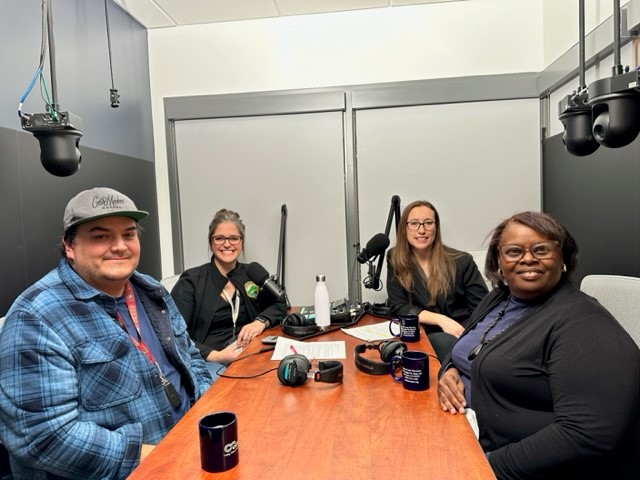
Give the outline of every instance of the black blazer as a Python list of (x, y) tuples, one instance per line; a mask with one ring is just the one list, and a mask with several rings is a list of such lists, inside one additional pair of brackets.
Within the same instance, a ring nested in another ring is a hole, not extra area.
[[(465, 326), (473, 311), (488, 292), (486, 284), (471, 255), (465, 252), (459, 252), (453, 259), (456, 265), (456, 271), (454, 283), (449, 295), (437, 297), (434, 305), (428, 306), (431, 300), (424, 277), (418, 265), (414, 264), (412, 269), (413, 283), (413, 289), (410, 293), (404, 289), (397, 279), (392, 265), (388, 261), (387, 272), (387, 283), (388, 303), (395, 315), (406, 314), (419, 314), (420, 311), (425, 310), (445, 315), (451, 318)], [(424, 328), (429, 333), (442, 331), (438, 326), (429, 325)]]
[[(213, 350), (220, 350), (228, 345), (241, 328), (257, 319), (268, 320), (270, 327), (279, 325), (286, 314), (287, 306), (284, 299), (275, 299), (267, 294), (256, 293), (256, 285), (247, 275), (244, 264), (240, 263), (226, 277), (220, 273), (213, 260), (209, 263), (186, 270), (172, 289), (171, 294), (186, 322), (189, 333), (204, 358)], [(221, 318), (216, 313), (222, 300), (221, 293), (227, 281), (231, 281), (241, 296), (243, 308), (237, 320), (235, 332), (232, 323)]]

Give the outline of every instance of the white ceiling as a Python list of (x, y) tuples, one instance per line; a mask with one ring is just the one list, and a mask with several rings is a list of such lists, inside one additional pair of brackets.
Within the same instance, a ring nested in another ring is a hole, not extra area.
[(284, 16), (313, 14), (376, 8), (383, 8), (432, 3), (439, 3), (464, 0), (113, 0), (143, 25), (148, 28), (157, 28), (266, 18)]

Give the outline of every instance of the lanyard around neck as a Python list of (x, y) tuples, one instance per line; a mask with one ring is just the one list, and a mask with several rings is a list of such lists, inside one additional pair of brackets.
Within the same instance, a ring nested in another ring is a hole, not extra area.
[(134, 338), (127, 330), (123, 319), (119, 312), (116, 313), (119, 325), (128, 333), (131, 340), (138, 350), (145, 354), (152, 363), (157, 366), (157, 363), (153, 355), (145, 343), (141, 333), (137, 312), (137, 307), (133, 287), (129, 281), (125, 286), (125, 303), (130, 316), (139, 339)]
[(233, 325), (233, 337), (235, 340), (236, 331), (235, 333), (236, 328), (236, 324), (239, 314), (239, 306), (240, 296), (237, 292), (237, 288), (235, 292), (234, 290), (233, 298), (230, 298), (225, 289), (223, 287), (222, 293), (225, 298), (228, 302), (230, 306), (231, 310), (231, 314)]

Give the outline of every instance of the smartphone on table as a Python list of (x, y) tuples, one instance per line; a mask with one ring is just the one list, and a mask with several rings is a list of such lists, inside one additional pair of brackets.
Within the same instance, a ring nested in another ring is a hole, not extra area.
[(268, 345), (275, 345), (279, 336), (275, 335), (271, 335), (263, 338), (261, 340), (262, 343)]

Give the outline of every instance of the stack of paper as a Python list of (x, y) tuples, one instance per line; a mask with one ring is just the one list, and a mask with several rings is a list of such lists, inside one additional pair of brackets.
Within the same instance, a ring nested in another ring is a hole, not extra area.
[(288, 355), (295, 354), (301, 354), (306, 356), (309, 360), (346, 359), (345, 341), (313, 342), (303, 342), (279, 336), (277, 340), (271, 360), (281, 360)]
[(340, 329), (344, 332), (359, 339), (369, 342), (378, 341), (394, 338), (389, 329), (390, 321), (386, 321), (379, 323), (360, 327), (346, 328)]

